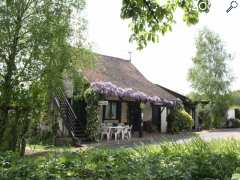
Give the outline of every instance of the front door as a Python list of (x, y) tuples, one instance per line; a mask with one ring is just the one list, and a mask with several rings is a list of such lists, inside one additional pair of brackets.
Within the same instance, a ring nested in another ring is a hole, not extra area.
[(152, 120), (153, 126), (158, 130), (156, 131), (161, 132), (161, 106), (159, 106), (153, 105), (152, 108)]
[(134, 131), (139, 131), (139, 135), (141, 138), (142, 134), (141, 121), (142, 121), (141, 118), (141, 112), (140, 103), (138, 102), (129, 102), (128, 105), (128, 120), (129, 124), (133, 126), (132, 129)]
[(77, 126), (78, 125), (81, 129), (85, 129), (86, 127), (86, 105), (87, 105), (85, 101), (81, 100), (74, 100), (73, 103), (73, 110), (75, 113), (77, 117), (77, 122), (75, 122)]

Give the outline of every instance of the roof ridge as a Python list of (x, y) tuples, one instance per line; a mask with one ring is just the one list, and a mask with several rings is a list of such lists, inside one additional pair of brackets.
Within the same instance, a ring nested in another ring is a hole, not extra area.
[(106, 57), (110, 58), (112, 58), (110, 59), (114, 61), (117, 60), (130, 63), (130, 60), (129, 60), (122, 58), (108, 55), (100, 54), (101, 53), (96, 53), (97, 55)]

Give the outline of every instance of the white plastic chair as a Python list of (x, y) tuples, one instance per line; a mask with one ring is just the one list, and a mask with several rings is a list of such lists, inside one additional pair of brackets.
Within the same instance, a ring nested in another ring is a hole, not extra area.
[(130, 138), (131, 140), (131, 136), (132, 124), (130, 127), (128, 126), (125, 127), (122, 134), (122, 139), (126, 139), (125, 138), (129, 140)]
[(116, 142), (118, 139), (118, 137), (122, 137), (120, 135), (122, 134), (122, 130), (124, 129), (121, 128), (116, 128), (114, 132), (113, 132), (115, 140)]
[(122, 138), (124, 141), (125, 138), (128, 139), (128, 127), (125, 127), (122, 131)]
[(109, 141), (111, 134), (110, 128), (109, 128), (105, 126), (103, 126), (101, 130), (101, 141), (103, 138), (105, 134), (107, 138), (107, 141)]

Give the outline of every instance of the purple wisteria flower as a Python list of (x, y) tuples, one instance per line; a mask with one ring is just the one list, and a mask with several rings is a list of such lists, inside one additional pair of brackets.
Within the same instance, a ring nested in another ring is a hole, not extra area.
[(97, 82), (92, 82), (91, 84), (91, 88), (96, 92), (103, 95), (117, 97), (124, 98), (131, 98), (137, 101), (148, 102), (155, 104), (162, 105), (169, 105), (171, 106), (175, 104), (173, 103), (175, 102), (164, 99), (163, 99), (157, 96), (149, 96), (142, 92), (131, 88), (123, 88), (119, 87), (114, 84), (110, 82), (106, 82), (101, 81)]

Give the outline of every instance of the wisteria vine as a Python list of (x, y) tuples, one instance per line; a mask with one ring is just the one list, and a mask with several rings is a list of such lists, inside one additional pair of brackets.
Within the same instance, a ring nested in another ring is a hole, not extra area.
[(131, 88), (123, 88), (119, 87), (114, 84), (110, 82), (98, 81), (100, 82), (92, 82), (91, 85), (92, 89), (96, 92), (107, 96), (125, 98), (132, 98), (133, 100), (145, 102), (149, 102), (154, 104), (163, 105), (168, 105), (172, 106), (175, 105), (176, 102), (175, 101), (171, 101), (161, 98), (157, 96), (149, 96), (142, 92)]

